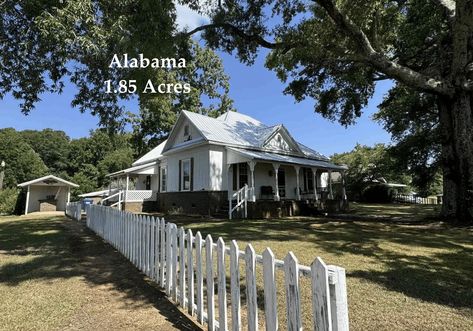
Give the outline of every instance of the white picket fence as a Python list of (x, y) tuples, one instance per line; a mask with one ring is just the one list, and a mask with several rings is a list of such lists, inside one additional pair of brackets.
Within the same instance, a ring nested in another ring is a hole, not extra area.
[(71, 203), (67, 203), (65, 213), (68, 216), (76, 220), (81, 220), (82, 207), (80, 202), (69, 202)]
[[(290, 251), (284, 260), (277, 260), (269, 247), (259, 256), (250, 244), (242, 252), (234, 239), (228, 247), (220, 237), (215, 244), (210, 234), (204, 240), (200, 232), (194, 233), (162, 219), (140, 215), (104, 206), (90, 205), (87, 209), (87, 226), (112, 245), (132, 262), (140, 270), (156, 282), (174, 302), (183, 308), (201, 324), (207, 323), (208, 330), (258, 330), (258, 315), (259, 309), (263, 310), (265, 330), (302, 330), (301, 309), (310, 309), (312, 316), (312, 329), (319, 330), (347, 331), (349, 329), (345, 269), (335, 266), (328, 266), (318, 257), (310, 267), (300, 265), (294, 254)], [(275, 273), (279, 269), (284, 272), (285, 286), (287, 327), (278, 324), (278, 312), (277, 289)], [(300, 277), (308, 277), (311, 285), (311, 307), (301, 307)], [(242, 317), (240, 267), (244, 270), (246, 281), (246, 326), (242, 326)], [(262, 264), (264, 302), (258, 302), (257, 279), (257, 264)], [(227, 279), (228, 275), (230, 300), (227, 300)], [(227, 261), (229, 265), (229, 274), (227, 274)], [(215, 286), (218, 293), (215, 299)], [(228, 306), (231, 314), (229, 319)]]

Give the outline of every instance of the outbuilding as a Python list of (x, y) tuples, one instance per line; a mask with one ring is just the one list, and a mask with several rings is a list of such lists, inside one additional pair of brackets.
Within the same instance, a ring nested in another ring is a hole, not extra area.
[(25, 215), (32, 212), (64, 211), (65, 211), (66, 205), (70, 200), (70, 192), (71, 188), (79, 187), (79, 185), (73, 183), (52, 175), (49, 175), (19, 184), (18, 187), (27, 188), (25, 211)]

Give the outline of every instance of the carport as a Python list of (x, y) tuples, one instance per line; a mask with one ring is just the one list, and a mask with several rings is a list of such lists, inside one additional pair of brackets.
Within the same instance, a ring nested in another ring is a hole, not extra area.
[(79, 185), (73, 183), (52, 175), (49, 175), (19, 184), (18, 187), (27, 188), (26, 202), (25, 207), (25, 215), (31, 212), (65, 211), (66, 205), (70, 200), (70, 191), (71, 187), (79, 187)]

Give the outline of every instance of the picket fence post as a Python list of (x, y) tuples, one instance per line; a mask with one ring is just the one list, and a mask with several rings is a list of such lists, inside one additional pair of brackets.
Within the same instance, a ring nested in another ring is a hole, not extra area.
[[(318, 256), (309, 267), (300, 265), (295, 255), (290, 251), (283, 260), (277, 260), (271, 249), (267, 247), (261, 255), (257, 255), (252, 245), (248, 244), (244, 251), (240, 251), (236, 240), (232, 240), (228, 247), (220, 236), (215, 244), (211, 235), (207, 235), (204, 241), (199, 230), (194, 237), (193, 232), (159, 218), (122, 211), (110, 207), (89, 205), (86, 212), (86, 225), (125, 256), (143, 273), (156, 282), (175, 303), (183, 308), (202, 325), (206, 322), (208, 330), (237, 331), (246, 328), (251, 331), (258, 331), (258, 290), (256, 281), (257, 265), (261, 264), (263, 275), (264, 313), (266, 330), (275, 330), (282, 329), (302, 331), (301, 308), (311, 310), (313, 331), (349, 331), (349, 325), (345, 269), (337, 266), (327, 265)], [(287, 317), (287, 327), (279, 326), (276, 274), (281, 269), (284, 276), (284, 283)], [(247, 325), (243, 326), (241, 320), (240, 258), (244, 262), (246, 291)], [(311, 307), (301, 307), (300, 277), (308, 277), (311, 283)], [(81, 214), (80, 203), (69, 203), (66, 207), (66, 215), (75, 220), (80, 220)], [(227, 261), (230, 268), (229, 283), (230, 293), (231, 325), (229, 325), (227, 290)], [(217, 289), (217, 298), (215, 298), (215, 285)], [(204, 302), (204, 291), (206, 291), (206, 302)], [(216, 299), (218, 304), (218, 312), (216, 312)]]

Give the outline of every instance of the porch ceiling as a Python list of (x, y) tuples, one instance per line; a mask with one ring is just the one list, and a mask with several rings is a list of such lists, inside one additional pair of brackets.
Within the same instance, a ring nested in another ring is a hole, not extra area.
[[(250, 150), (235, 148), (230, 148), (229, 146), (228, 151), (235, 153), (240, 157), (234, 158), (237, 160), (243, 158), (250, 160), (258, 161), (262, 162), (279, 163), (297, 165), (316, 168), (322, 169), (341, 170), (345, 170), (348, 168), (345, 166), (341, 166), (325, 161), (309, 159), (298, 157), (267, 152)], [(236, 161), (233, 162), (229, 159), (229, 163), (240, 163)]]

